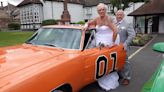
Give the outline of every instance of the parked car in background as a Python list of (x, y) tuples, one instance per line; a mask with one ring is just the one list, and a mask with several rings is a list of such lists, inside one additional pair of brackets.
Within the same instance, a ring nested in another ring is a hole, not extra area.
[(93, 82), (111, 72), (122, 69), (124, 65), (126, 53), (123, 47), (123, 44), (115, 45), (111, 48), (105, 47), (101, 44), (97, 47), (90, 43), (95, 42), (94, 36), (95, 38), (95, 31), (97, 30), (92, 29), (85, 31), (82, 30), (83, 26), (59, 25), (51, 25), (49, 26), (45, 26), (41, 28), (36, 32), (35, 32), (31, 38), (21, 45), (6, 47), (0, 48), (0, 92), (77, 92), (84, 86)]
[(161, 61), (161, 65), (159, 67), (155, 72), (149, 81), (145, 83), (144, 87), (143, 87), (141, 92), (164, 92), (164, 42), (160, 42), (153, 45), (153, 50), (161, 53), (162, 55), (163, 53), (163, 60)]

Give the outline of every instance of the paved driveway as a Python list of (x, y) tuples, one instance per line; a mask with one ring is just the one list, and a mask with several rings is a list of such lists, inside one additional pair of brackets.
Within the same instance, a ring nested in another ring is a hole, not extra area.
[[(109, 92), (140, 92), (144, 84), (151, 76), (157, 68), (160, 63), (159, 61), (162, 59), (162, 55), (159, 53), (153, 51), (152, 48), (153, 44), (157, 42), (164, 42), (164, 34), (158, 34), (157, 36), (153, 35), (155, 36), (154, 38), (150, 43), (143, 47), (132, 47), (131, 51), (128, 54), (131, 56), (130, 59), (132, 67), (132, 78), (129, 85), (127, 86), (123, 86), (121, 85), (116, 89), (108, 91)], [(80, 92), (103, 92), (105, 91), (101, 90), (97, 83), (95, 82), (83, 88)]]

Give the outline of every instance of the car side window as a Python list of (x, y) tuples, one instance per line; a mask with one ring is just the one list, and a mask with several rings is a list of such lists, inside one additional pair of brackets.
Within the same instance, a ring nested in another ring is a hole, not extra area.
[(84, 48), (82, 49), (88, 49), (96, 47), (95, 34), (96, 29), (95, 31), (95, 29), (91, 29), (87, 31), (86, 30), (84, 43)]

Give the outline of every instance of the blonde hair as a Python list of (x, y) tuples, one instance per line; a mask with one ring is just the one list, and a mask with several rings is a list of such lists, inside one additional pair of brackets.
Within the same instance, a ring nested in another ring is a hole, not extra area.
[(97, 6), (97, 10), (103, 9), (107, 10), (107, 5), (106, 5), (103, 3), (99, 3)]

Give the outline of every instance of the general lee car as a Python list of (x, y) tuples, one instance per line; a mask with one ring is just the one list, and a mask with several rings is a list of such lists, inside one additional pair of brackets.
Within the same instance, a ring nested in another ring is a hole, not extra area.
[(21, 45), (6, 47), (0, 48), (0, 92), (60, 92), (77, 92), (83, 87), (95, 81), (109, 73), (113, 71), (122, 69), (124, 64), (125, 60), (126, 53), (123, 47), (123, 44), (115, 45), (111, 47), (106, 47), (101, 44), (99, 46), (95, 46), (95, 34), (96, 30), (92, 29), (86, 31), (82, 31), (82, 26), (60, 25), (54, 25), (50, 26), (45, 26), (41, 28), (33, 34), (31, 38)]

